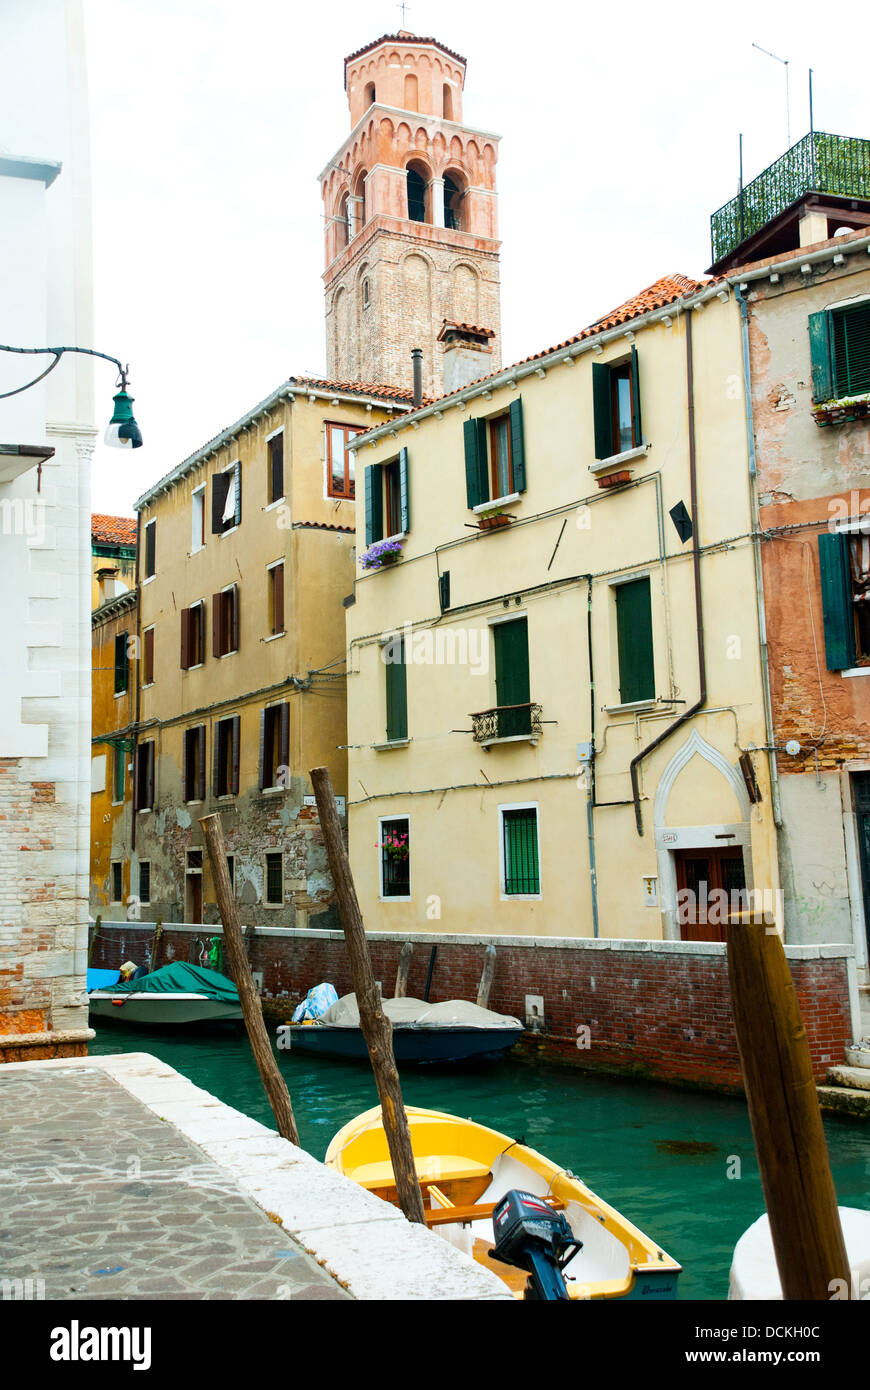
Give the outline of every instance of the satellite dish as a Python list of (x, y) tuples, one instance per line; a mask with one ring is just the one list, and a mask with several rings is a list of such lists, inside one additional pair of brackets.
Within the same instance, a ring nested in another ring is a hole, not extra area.
[(834, 237), (838, 237), (850, 234), (855, 229), (845, 226), (841, 226), (834, 231)]

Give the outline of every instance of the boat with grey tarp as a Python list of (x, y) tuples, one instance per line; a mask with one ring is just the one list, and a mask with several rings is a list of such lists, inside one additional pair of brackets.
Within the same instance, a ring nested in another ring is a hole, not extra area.
[[(516, 1043), (524, 1028), (516, 1018), (494, 1012), (464, 1000), (449, 1000), (434, 1004), (415, 998), (404, 997), (382, 1000), (382, 1007), (393, 1028), (393, 1046), (397, 1063), (450, 1063), (497, 1059)], [(284, 1032), (285, 1046), (314, 1054), (350, 1060), (368, 1058), (355, 995), (351, 993), (342, 997), (315, 1020), (289, 1025)]]

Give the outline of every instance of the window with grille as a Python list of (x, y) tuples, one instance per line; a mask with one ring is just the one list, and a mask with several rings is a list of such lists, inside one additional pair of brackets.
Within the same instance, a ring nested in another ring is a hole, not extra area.
[(503, 891), (506, 896), (539, 895), (541, 890), (539, 860), (537, 808), (533, 807), (502, 808), (502, 837)]
[(283, 854), (279, 852), (270, 852), (265, 855), (265, 902), (269, 905), (283, 905), (284, 898), (283, 875)]
[(150, 903), (151, 897), (150, 891), (151, 887), (151, 865), (149, 861), (142, 861), (139, 866), (139, 889), (138, 896), (141, 903)]
[(410, 898), (410, 852), (409, 819), (405, 817), (379, 821), (379, 838), (381, 893), (382, 898)]

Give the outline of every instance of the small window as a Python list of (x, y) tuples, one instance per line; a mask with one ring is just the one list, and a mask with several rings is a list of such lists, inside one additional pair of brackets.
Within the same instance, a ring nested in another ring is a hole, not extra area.
[(241, 524), (241, 463), (237, 460), (230, 468), (214, 475), (212, 481), (212, 534), (224, 534)]
[(402, 448), (398, 458), (379, 464), (369, 465), (366, 469), (366, 542), (369, 546), (381, 540), (406, 533), (410, 529), (408, 459), (407, 450)]
[(351, 442), (360, 431), (349, 426), (327, 422), (326, 428), (327, 478), (327, 494), (332, 497), (350, 500), (355, 497), (354, 464), (354, 456), (350, 448)]
[(818, 537), (821, 589), (827, 667), (831, 670), (842, 670), (870, 664), (870, 536), (860, 531), (822, 532)]
[(185, 802), (201, 801), (205, 799), (205, 767), (206, 733), (205, 725), (198, 725), (184, 731), (183, 740), (183, 798)]
[(206, 493), (205, 484), (192, 491), (191, 553), (195, 553), (206, 544)]
[(446, 229), (457, 230), (462, 229), (462, 208), (463, 192), (457, 183), (447, 174), (444, 179), (444, 224)]
[(279, 780), (282, 775), (282, 769), (286, 769), (289, 761), (289, 704), (285, 702), (267, 707), (261, 711), (259, 785), (261, 790), (286, 785), (286, 770), (283, 775), (284, 780)]
[(852, 396), (870, 391), (870, 301), (866, 300), (852, 306), (822, 311), (809, 316), (813, 390), (813, 398), (816, 403)]
[(200, 665), (205, 661), (205, 631), (206, 615), (204, 602), (199, 601), (181, 612), (181, 651), (180, 664), (182, 669), (188, 670)]
[(522, 398), (511, 401), (508, 411), (495, 416), (464, 421), (464, 432), (467, 502), (471, 509), (526, 491), (526, 477)]
[(203, 851), (200, 849), (187, 850), (186, 857), (186, 867), (188, 873), (202, 873), (203, 865)]
[(235, 890), (235, 854), (226, 854), (226, 864), (231, 890)]
[(239, 794), (240, 720), (239, 715), (218, 721), (214, 728), (214, 748), (213, 793), (216, 797)]
[(625, 704), (655, 699), (655, 681), (650, 584), (649, 575), (639, 579), (614, 585), (616, 608), (617, 644), (619, 671), (619, 702)]
[(619, 363), (605, 364), (594, 362), (592, 366), (595, 458), (606, 459), (640, 446), (643, 442), (641, 423), (638, 357), (636, 348), (632, 347), (630, 359)]
[(267, 442), (268, 459), (267, 464), (267, 496), (269, 505), (284, 498), (284, 437), (282, 431), (269, 438)]
[(147, 686), (153, 684), (154, 680), (154, 626), (144, 629), (143, 636), (142, 685)]
[(420, 172), (414, 167), (408, 167), (406, 176), (407, 190), (408, 219), (422, 223), (426, 221), (426, 180)]
[(500, 807), (502, 826), (502, 891), (505, 896), (539, 896), (541, 891), (539, 859), (538, 824), (537, 807)]
[(127, 691), (129, 678), (129, 662), (128, 657), (129, 635), (126, 631), (115, 636), (114, 651), (114, 692), (116, 696)]
[(156, 573), (156, 519), (147, 523), (145, 527), (145, 579), (152, 578)]
[(112, 798), (113, 804), (120, 804), (124, 802), (125, 798), (126, 772), (126, 763), (127, 753), (123, 742), (115, 746), (112, 751)]
[(213, 653), (215, 657), (220, 657), (236, 652), (239, 648), (239, 591), (237, 585), (233, 585), (213, 596)]
[(283, 859), (283, 852), (278, 852), (270, 852), (265, 855), (265, 904), (272, 906), (284, 906)]
[(138, 895), (140, 903), (149, 904), (151, 900), (151, 866), (150, 861), (140, 861), (139, 868), (139, 888)]
[(379, 840), (381, 897), (410, 899), (410, 845), (408, 816), (379, 821)]
[(376, 89), (375, 84), (371, 82), (365, 85), (364, 98), (366, 109), (376, 101)]
[(137, 811), (153, 809), (155, 796), (155, 745), (153, 739), (139, 744), (136, 750), (136, 799), (135, 803)]
[(385, 664), (386, 712), (386, 737), (389, 742), (406, 740), (408, 736), (407, 701), (407, 669), (405, 659), (404, 637), (394, 637), (385, 643), (382, 649), (382, 658)]
[(112, 861), (111, 865), (112, 897), (112, 903), (121, 903), (123, 900), (123, 870), (121, 861)]
[(270, 635), (279, 635), (285, 631), (284, 618), (284, 562), (280, 561), (270, 566), (267, 572), (268, 594), (268, 618)]
[(363, 281), (362, 286), (362, 301), (364, 310), (369, 308), (370, 302), (370, 282), (367, 276)]

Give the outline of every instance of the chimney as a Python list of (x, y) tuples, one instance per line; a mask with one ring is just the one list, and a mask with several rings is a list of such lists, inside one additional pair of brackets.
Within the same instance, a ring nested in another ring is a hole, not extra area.
[(415, 408), (421, 407), (423, 400), (422, 375), (422, 348), (413, 348), (411, 351), (412, 360), (413, 382), (413, 404)]
[(449, 394), (491, 373), (493, 369), (492, 352), (492, 340), (496, 337), (493, 330), (463, 323), (456, 323), (445, 320), (438, 337), (444, 351), (442, 375), (444, 393)]

